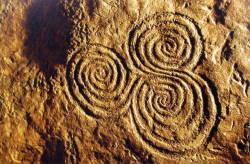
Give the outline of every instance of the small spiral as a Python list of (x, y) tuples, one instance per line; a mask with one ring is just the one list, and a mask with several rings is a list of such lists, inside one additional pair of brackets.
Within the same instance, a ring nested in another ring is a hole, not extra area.
[(173, 71), (161, 76), (154, 76), (140, 81), (132, 100), (131, 121), (136, 134), (143, 144), (151, 151), (166, 155), (182, 155), (198, 149), (204, 145), (209, 137), (213, 127), (215, 126), (217, 117), (217, 109), (213, 93), (211, 91), (207, 83), (197, 75), (190, 72), (180, 71)]
[(88, 46), (86, 50), (81, 50), (71, 57), (68, 63), (67, 74), (68, 87), (71, 95), (73, 96), (74, 100), (78, 102), (87, 114), (97, 118), (107, 118), (116, 116), (121, 114), (125, 112), (129, 105), (129, 95), (130, 91), (133, 86), (133, 80), (129, 74), (125, 63), (121, 57), (117, 53), (110, 49), (101, 45), (92, 44)]
[(162, 14), (157, 14), (151, 17), (149, 17), (141, 23), (136, 26), (130, 33), (128, 46), (129, 50), (129, 54), (131, 65), (144, 72), (157, 73), (163, 73), (171, 69), (191, 69), (195, 67), (199, 60), (203, 51), (202, 36), (199, 29), (194, 20), (186, 16), (176, 13), (166, 13)]

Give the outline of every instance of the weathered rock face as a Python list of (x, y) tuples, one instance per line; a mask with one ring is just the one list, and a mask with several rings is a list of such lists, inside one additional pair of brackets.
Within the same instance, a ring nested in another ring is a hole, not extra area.
[(186, 1), (164, 0), (155, 1), (151, 0), (21, 0), (0, 0), (0, 163), (193, 163), (245, 163), (250, 162), (250, 47), (249, 43), (250, 37), (250, 2), (246, 0), (237, 1), (233, 0)]

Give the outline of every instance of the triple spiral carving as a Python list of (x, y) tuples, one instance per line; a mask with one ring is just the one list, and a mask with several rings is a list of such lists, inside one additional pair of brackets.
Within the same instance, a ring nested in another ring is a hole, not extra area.
[(128, 56), (127, 61), (112, 49), (103, 46), (98, 44), (92, 44), (74, 54), (68, 62), (67, 73), (67, 80), (70, 94), (77, 103), (81, 106), (85, 113), (93, 117), (102, 119), (118, 117), (130, 110), (131, 122), (135, 134), (146, 148), (150, 151), (164, 155), (182, 155), (196, 150), (205, 145), (210, 136), (211, 131), (217, 126), (218, 108), (216, 104), (217, 100), (210, 87), (204, 79), (192, 72), (199, 60), (203, 52), (203, 43), (202, 36), (198, 27), (194, 20), (184, 15), (171, 13), (163, 13), (146, 18), (131, 30), (128, 41)]

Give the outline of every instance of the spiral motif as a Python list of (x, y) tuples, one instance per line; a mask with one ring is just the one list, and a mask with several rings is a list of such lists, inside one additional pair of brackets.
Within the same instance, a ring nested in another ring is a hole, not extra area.
[(152, 17), (148, 18), (133, 29), (130, 34), (129, 41), (129, 50), (131, 65), (144, 72), (157, 73), (163, 73), (170, 69), (184, 69), (191, 69), (195, 67), (198, 62), (203, 51), (202, 37), (196, 24), (192, 19), (186, 16), (179, 14), (167, 13), (162, 14), (157, 14)]
[(165, 155), (173, 155), (184, 154), (196, 150), (206, 143), (212, 129), (215, 125), (217, 111), (214, 98), (212, 93), (205, 81), (198, 76), (190, 72), (180, 71), (173, 71), (162, 76), (155, 76), (140, 81), (137, 90), (132, 99), (132, 104), (131, 121), (137, 135), (144, 145), (151, 150)]
[(105, 47), (101, 45), (91, 45), (85, 50), (81, 50), (74, 55), (73, 56), (68, 63), (67, 75), (67, 79), (70, 92), (74, 99), (79, 103), (86, 113), (97, 118), (104, 118), (113, 117), (121, 114), (126, 110), (129, 105), (129, 99), (128, 95), (133, 85), (133, 81), (126, 68), (127, 68), (121, 57), (116, 53), (110, 49)]
[[(200, 30), (194, 20), (181, 14), (167, 13), (162, 14), (157, 14), (144, 20), (130, 32), (128, 46), (128, 60), (126, 61), (118, 54), (113, 50), (98, 44), (91, 44), (70, 57), (67, 64), (67, 78), (68, 90), (73, 99), (81, 106), (85, 113), (96, 118), (109, 118), (118, 117), (125, 113), (130, 107), (131, 124), (135, 134), (141, 142), (148, 150), (164, 156), (171, 156), (188, 154), (192, 152), (196, 152), (206, 146), (212, 135), (212, 131), (217, 128), (220, 111), (220, 106), (215, 91), (209, 88), (214, 87), (208, 79), (192, 73), (200, 58), (204, 50), (203, 41)], [(128, 69), (126, 62), (128, 63), (131, 70)]]

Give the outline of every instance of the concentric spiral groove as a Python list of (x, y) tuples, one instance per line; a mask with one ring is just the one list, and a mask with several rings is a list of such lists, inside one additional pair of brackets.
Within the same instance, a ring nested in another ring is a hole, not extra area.
[(163, 73), (171, 69), (188, 69), (190, 70), (195, 67), (199, 60), (203, 51), (203, 43), (202, 36), (199, 29), (194, 20), (186, 16), (179, 14), (167, 13), (162, 14), (157, 14), (153, 16), (148, 18), (133, 29), (130, 34), (128, 46), (129, 50), (129, 55), (131, 64), (130, 65), (138, 69), (143, 72), (156, 73)]
[(98, 118), (106, 118), (115, 116), (121, 114), (125, 112), (129, 105), (130, 100), (129, 95), (134, 84), (135, 79), (132, 79), (122, 58), (116, 53), (112, 50), (101, 45), (96, 45), (89, 45), (86, 50), (81, 50), (72, 56), (72, 57), (68, 63), (67, 74), (67, 78), (69, 90), (75, 101), (76, 101), (80, 104), (87, 114), (91, 115)]
[(196, 75), (190, 72), (182, 71), (173, 71), (161, 76), (153, 76), (140, 81), (135, 94), (132, 99), (132, 108), (131, 121), (138, 137), (139, 137), (143, 144), (152, 151), (166, 154), (183, 154), (197, 149), (201, 146), (205, 144), (206, 140), (215, 124), (217, 113), (215, 102), (215, 100), (211, 91), (206, 82)]

